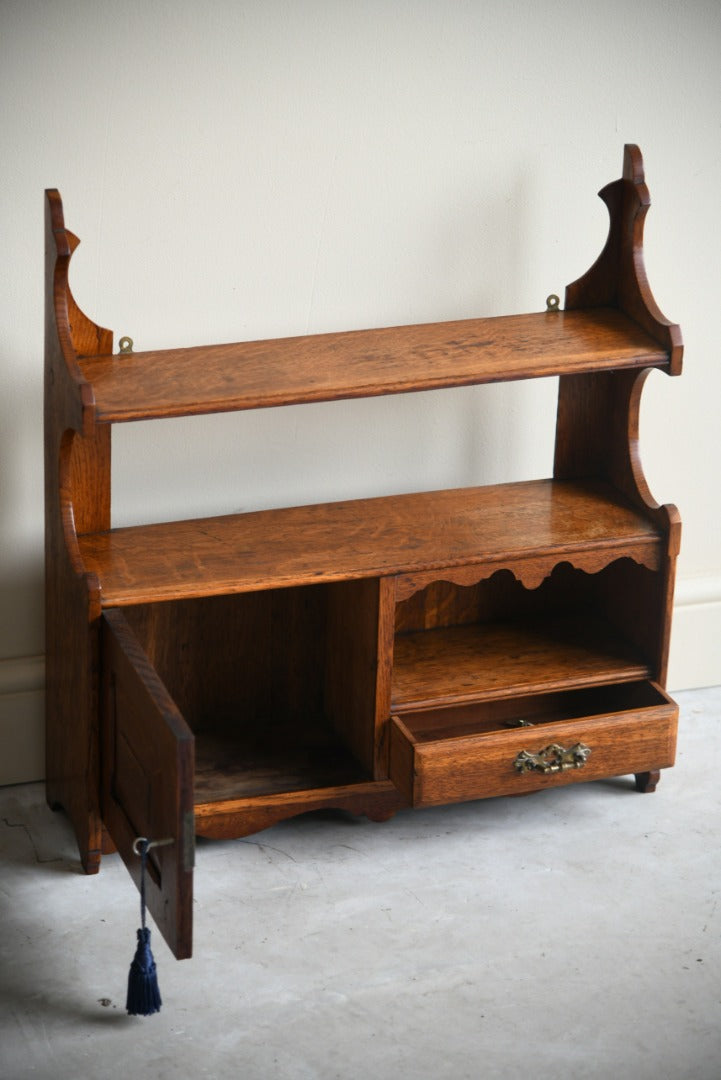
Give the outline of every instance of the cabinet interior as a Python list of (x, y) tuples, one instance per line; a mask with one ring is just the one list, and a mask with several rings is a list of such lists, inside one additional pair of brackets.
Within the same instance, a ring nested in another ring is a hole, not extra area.
[(527, 698), (532, 692), (585, 685), (633, 681), (653, 674), (653, 644), (647, 612), (656, 604), (658, 574), (627, 559), (619, 559), (598, 573), (586, 573), (565, 562), (557, 566), (538, 588), (527, 588), (506, 568), (469, 587), (444, 580), (434, 581), (396, 606), (391, 708), (397, 712), (429, 708), (491, 698)]
[[(369, 778), (369, 773), (351, 751), (352, 733), (343, 702), (350, 695), (371, 700), (365, 690), (355, 685), (354, 664), (364, 642), (357, 640), (337, 649), (335, 645), (345, 639), (338, 627), (338, 613), (350, 591), (346, 582), (133, 606), (125, 609), (126, 618), (152, 664), (196, 738), (195, 802), (206, 802), (350, 784)], [(372, 731), (373, 712), (365, 718)]]
[(645, 680), (631, 683), (606, 685), (578, 690), (560, 691), (514, 698), (493, 699), (469, 704), (421, 710), (403, 715), (403, 722), (418, 743), (438, 741), (506, 731), (510, 729), (532, 728), (564, 721), (569, 721), (601, 715), (625, 714), (630, 710), (643, 710), (665, 705), (668, 698), (653, 685)]

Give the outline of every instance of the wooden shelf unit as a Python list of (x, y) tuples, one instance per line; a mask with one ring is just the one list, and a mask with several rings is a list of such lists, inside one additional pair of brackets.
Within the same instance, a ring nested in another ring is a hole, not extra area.
[[(639, 150), (626, 146), (622, 177), (600, 192), (610, 213), (609, 240), (589, 272), (566, 289), (564, 310), (145, 353), (113, 354), (113, 334), (82, 314), (67, 278), (77, 239), (66, 229), (59, 193), (47, 191), (46, 338), (47, 793), (50, 804), (64, 806), (73, 822), (84, 868), (97, 872), (103, 851), (117, 847), (137, 883), (140, 867), (131, 847), (136, 835), (174, 840), (153, 851), (147, 900), (157, 924), (178, 958), (192, 952), (193, 836), (239, 837), (303, 811), (336, 806), (380, 821), (402, 808), (527, 791), (620, 773), (635, 774), (639, 790), (653, 790), (660, 769), (673, 764), (678, 709), (664, 691), (680, 520), (674, 507), (655, 504), (643, 477), (638, 451), (638, 412), (643, 383), (650, 369), (681, 373), (681, 332), (659, 313), (643, 271), (642, 235), (649, 202)], [(116, 423), (548, 377), (560, 377), (554, 467), (548, 480), (399, 495), (113, 529), (110, 490), (111, 431)]]

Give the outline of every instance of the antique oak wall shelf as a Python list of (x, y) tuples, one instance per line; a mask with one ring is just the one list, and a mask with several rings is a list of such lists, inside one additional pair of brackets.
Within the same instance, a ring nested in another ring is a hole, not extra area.
[[(82, 314), (71, 293), (67, 274), (77, 239), (66, 229), (58, 191), (47, 191), (45, 438), (47, 607), (47, 791), (50, 804), (64, 806), (72, 821), (86, 872), (98, 871), (102, 852), (117, 848), (137, 881), (136, 836), (173, 840), (149, 852), (148, 906), (176, 956), (190, 956), (194, 836), (239, 837), (295, 814), (332, 805), (382, 821), (398, 809), (530, 791), (625, 773), (635, 774), (639, 790), (653, 790), (660, 770), (674, 762), (677, 708), (664, 691), (680, 521), (675, 508), (653, 502), (637, 454), (641, 388), (651, 368), (678, 375), (683, 354), (679, 329), (660, 315), (642, 267), (642, 233), (649, 202), (639, 150), (626, 146), (622, 177), (600, 192), (610, 212), (609, 240), (591, 270), (566, 290), (564, 310), (258, 342), (113, 355), (113, 335)], [(559, 375), (554, 469), (547, 480), (377, 498), (113, 529), (110, 490), (111, 431), (114, 423), (433, 389)]]

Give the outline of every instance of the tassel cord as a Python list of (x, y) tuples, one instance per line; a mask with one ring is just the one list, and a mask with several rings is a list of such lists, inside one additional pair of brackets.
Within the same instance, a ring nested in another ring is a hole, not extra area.
[(149, 841), (143, 838), (139, 843), (141, 859), (140, 901), (141, 919), (141, 927), (144, 933), (146, 929), (146, 896), (145, 892), (146, 872), (147, 859), (149, 847)]
[(158, 986), (156, 965), (150, 947), (150, 931), (146, 926), (146, 901), (145, 888), (147, 855), (151, 844), (146, 838), (140, 838), (136, 843), (135, 848), (141, 859), (140, 899), (141, 905), (141, 927), (137, 932), (138, 943), (135, 955), (130, 967), (126, 1006), (126, 1010), (129, 1015), (148, 1016), (160, 1011), (162, 1002)]

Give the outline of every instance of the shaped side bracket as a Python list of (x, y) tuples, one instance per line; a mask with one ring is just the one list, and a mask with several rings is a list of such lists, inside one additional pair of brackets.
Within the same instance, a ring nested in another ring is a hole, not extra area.
[(677, 375), (681, 373), (683, 350), (680, 328), (664, 317), (656, 303), (648, 283), (643, 256), (643, 233), (645, 220), (650, 204), (649, 190), (646, 186), (641, 152), (636, 145), (628, 144), (624, 147), (623, 173), (620, 179), (607, 185), (598, 193), (610, 212), (610, 228), (605, 247), (592, 267), (581, 277), (566, 287), (565, 306), (566, 310), (604, 306), (617, 307), (645, 329), (653, 338), (670, 350), (669, 374)]

